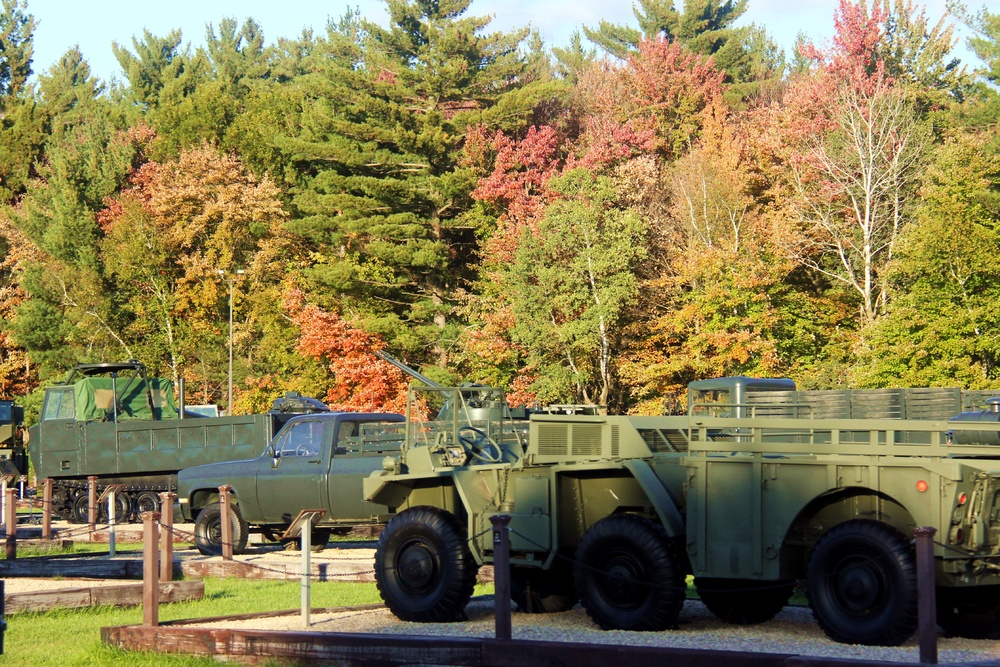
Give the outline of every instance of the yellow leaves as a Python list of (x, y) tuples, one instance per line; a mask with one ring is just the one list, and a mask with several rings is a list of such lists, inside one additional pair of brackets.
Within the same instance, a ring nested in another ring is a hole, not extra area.
[(166, 164), (152, 185), (148, 205), (165, 237), (168, 247), (177, 252), (202, 252), (218, 265), (229, 266), (254, 245), (255, 236), (261, 236), (260, 230), (274, 230), (287, 216), (281, 205), (277, 187), (267, 178), (260, 181), (244, 169), (241, 162), (234, 155), (221, 153), (209, 144), (183, 151), (176, 162)]

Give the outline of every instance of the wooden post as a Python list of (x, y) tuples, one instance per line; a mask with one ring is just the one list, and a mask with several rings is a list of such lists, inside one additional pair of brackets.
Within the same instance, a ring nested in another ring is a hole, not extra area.
[(51, 539), (52, 500), (53, 492), (53, 480), (47, 477), (43, 482), (43, 498), (42, 539)]
[(88, 519), (89, 529), (91, 533), (96, 532), (97, 498), (97, 476), (88, 476)]
[(161, 517), (160, 512), (146, 512), (141, 515), (144, 524), (143, 531), (144, 546), (143, 553), (143, 626), (158, 626), (159, 585), (158, 537), (158, 523)]
[(231, 489), (231, 485), (219, 485), (220, 499), (220, 512), (222, 552), (223, 559), (231, 561), (233, 557), (232, 524), (231, 503), (230, 493)]
[(935, 527), (916, 527), (914, 531), (916, 544), (918, 611), (918, 623), (920, 664), (938, 664), (937, 639), (935, 573), (933, 536), (937, 532)]
[(3, 580), (0, 580), (0, 655), (2, 655), (4, 651), (4, 647), (3, 640), (6, 629), (5, 612), (5, 584)]
[(169, 492), (160, 493), (161, 503), (161, 522), (163, 529), (160, 544), (160, 581), (172, 582), (173, 568), (173, 507), (176, 494)]
[(16, 536), (17, 522), (15, 492), (13, 488), (8, 488), (5, 492), (5, 515), (6, 537), (6, 560), (12, 560), (16, 559)]
[(511, 632), (510, 583), (509, 526), (511, 516), (502, 514), (490, 516), (490, 520), (493, 526), (493, 545), (495, 600), (495, 636), (497, 640), (510, 640), (512, 636)]

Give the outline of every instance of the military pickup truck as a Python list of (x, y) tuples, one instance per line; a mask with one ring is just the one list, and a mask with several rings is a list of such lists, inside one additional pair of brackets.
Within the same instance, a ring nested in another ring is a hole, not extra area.
[(219, 485), (231, 485), (233, 551), (240, 554), (246, 549), (249, 531), (259, 532), (269, 539), (277, 541), (303, 509), (325, 509), (326, 513), (310, 534), (313, 547), (325, 545), (331, 534), (359, 525), (386, 523), (390, 515), (386, 506), (362, 500), (362, 480), (373, 471), (380, 468), (386, 455), (399, 455), (406, 421), (402, 415), (390, 413), (319, 412), (295, 417), (288, 421), (257, 458), (208, 464), (182, 469), (178, 474), (178, 504), (184, 520), (195, 522), (196, 546), (203, 555), (221, 554), (221, 514)]

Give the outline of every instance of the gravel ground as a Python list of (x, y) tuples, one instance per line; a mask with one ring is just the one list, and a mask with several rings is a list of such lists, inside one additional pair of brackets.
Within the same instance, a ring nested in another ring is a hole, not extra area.
[[(512, 636), (517, 639), (763, 652), (919, 663), (919, 649), (916, 636), (903, 646), (893, 648), (844, 645), (830, 641), (818, 627), (807, 608), (789, 606), (770, 622), (754, 626), (733, 626), (717, 620), (700, 602), (690, 600), (685, 604), (677, 630), (651, 633), (599, 630), (579, 607), (565, 613), (534, 615), (516, 613), (512, 614)], [(467, 609), (468, 621), (443, 624), (402, 623), (386, 609), (325, 614), (312, 614), (310, 628), (304, 628), (299, 615), (198, 625), (204, 627), (284, 631), (338, 632), (466, 637), (493, 637), (495, 627), (493, 599), (474, 599)], [(939, 662), (944, 663), (1000, 659), (1000, 642), (939, 638)]]
[[(519, 613), (512, 614), (512, 632), (515, 639), (748, 651), (917, 663), (920, 659), (916, 636), (900, 648), (868, 647), (838, 644), (829, 640), (816, 624), (808, 607), (788, 607), (768, 623), (752, 626), (734, 626), (718, 621), (699, 601), (689, 600), (685, 605), (676, 630), (651, 633), (598, 630), (579, 606), (565, 613), (532, 615)], [(304, 629), (299, 614), (204, 624), (197, 626), (282, 631), (339, 632), (464, 637), (492, 637), (494, 633), (494, 601), (490, 597), (474, 599), (467, 608), (467, 621), (443, 624), (402, 623), (386, 609), (311, 615), (311, 625)], [(369, 580), (374, 551), (369, 543), (347, 543), (311, 555), (313, 566), (327, 564), (331, 579)], [(939, 663), (1000, 660), (1000, 641), (970, 640), (938, 637)], [(6, 578), (5, 585), (6, 594), (35, 591), (128, 583), (119, 580)], [(267, 549), (252, 549), (250, 553), (234, 557), (238, 561), (268, 569), (297, 572), (301, 562), (301, 553)], [(212, 560), (191, 549), (174, 553), (179, 559)]]

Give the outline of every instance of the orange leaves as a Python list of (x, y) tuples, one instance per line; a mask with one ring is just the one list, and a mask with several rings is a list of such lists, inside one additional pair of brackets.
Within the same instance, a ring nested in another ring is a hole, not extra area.
[(374, 355), (386, 346), (380, 338), (352, 324), (337, 314), (326, 311), (317, 306), (304, 304), (304, 297), (300, 292), (292, 291), (285, 296), (284, 308), (300, 330), (300, 335), (297, 350), (302, 354), (327, 363), (333, 379), (324, 400), (335, 409), (361, 411), (405, 411), (407, 383), (402, 372)]
[(662, 39), (653, 39), (640, 42), (638, 53), (631, 56), (624, 66), (595, 68), (586, 73), (581, 81), (590, 115), (604, 119), (596, 127), (607, 128), (612, 121), (634, 133), (637, 148), (657, 151), (666, 157), (679, 155), (697, 137), (707, 109), (722, 98), (724, 73), (715, 68), (713, 60), (691, 53), (680, 44)]

